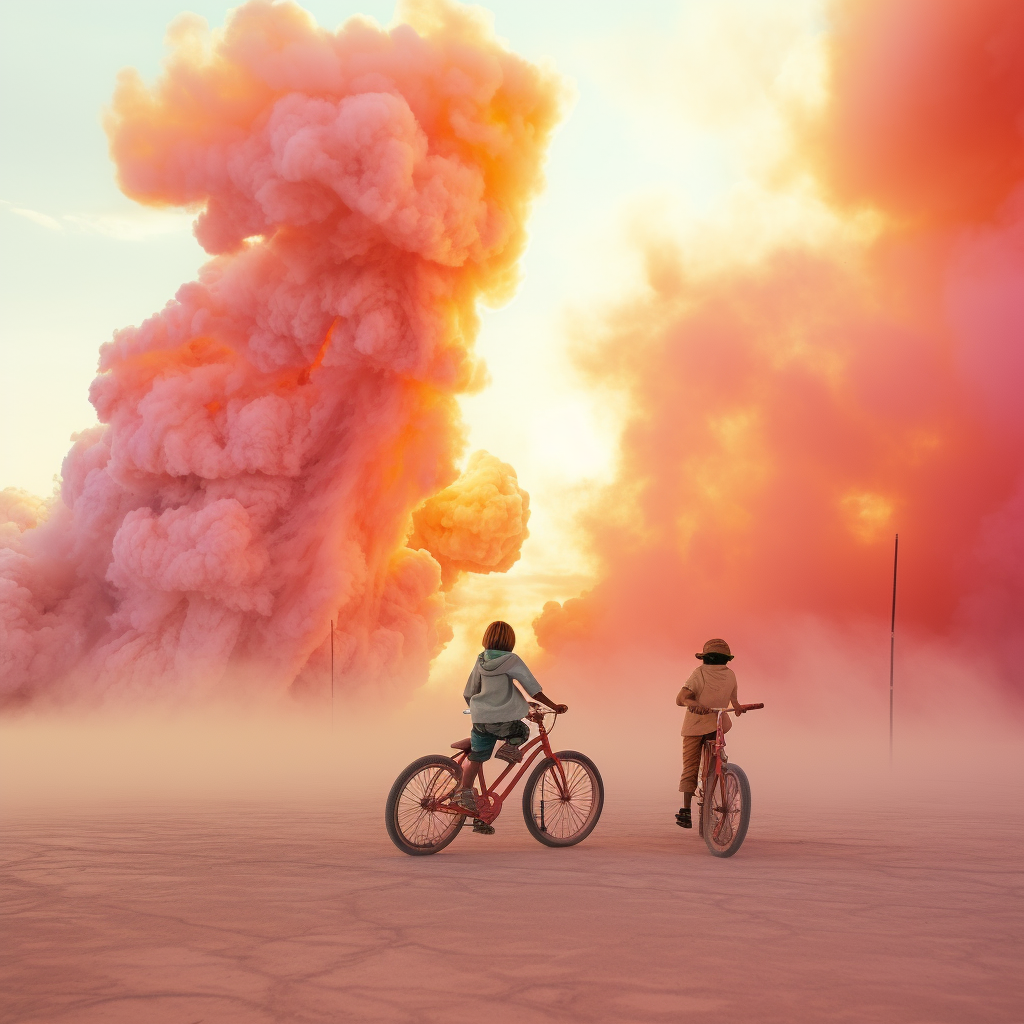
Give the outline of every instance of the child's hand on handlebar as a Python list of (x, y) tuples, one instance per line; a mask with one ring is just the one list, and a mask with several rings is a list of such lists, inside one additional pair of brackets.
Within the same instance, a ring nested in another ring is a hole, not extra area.
[(534, 696), (536, 700), (550, 709), (550, 710), (560, 714), (564, 713), (568, 710), (568, 706), (563, 704), (556, 704), (541, 691), (538, 691)]

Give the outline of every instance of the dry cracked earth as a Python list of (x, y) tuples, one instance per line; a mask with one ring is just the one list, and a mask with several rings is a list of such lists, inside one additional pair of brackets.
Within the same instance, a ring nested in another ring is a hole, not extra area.
[(442, 1024), (461, 1019), (518, 1022), (675, 1022), (690, 1016), (764, 1024), (831, 1021), (947, 1024), (1024, 1022), (1022, 829), (1024, 813), (1018, 804), (974, 812), (889, 805), (870, 809), (756, 805), (745, 847), (731, 860), (712, 859), (697, 835), (674, 826), (672, 809), (611, 800), (594, 835), (575, 849), (548, 849), (532, 840), (511, 800), (491, 838), (464, 832), (437, 856), (412, 858), (397, 851), (386, 837), (379, 800), (350, 806), (233, 804), (5, 814), (2, 842), (3, 941), (0, 950), (0, 1019), (7, 1024), (236, 1024), (343, 1022)]

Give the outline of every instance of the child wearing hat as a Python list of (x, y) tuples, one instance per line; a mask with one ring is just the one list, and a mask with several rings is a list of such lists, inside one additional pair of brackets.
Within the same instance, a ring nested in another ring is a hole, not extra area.
[[(702, 663), (690, 676), (677, 695), (676, 704), (687, 708), (682, 728), (683, 746), (683, 766), (679, 789), (683, 796), (683, 805), (675, 816), (679, 827), (692, 828), (691, 801), (697, 786), (702, 745), (706, 736), (717, 732), (717, 709), (734, 706), (737, 715), (743, 713), (739, 708), (736, 675), (727, 665), (733, 658), (729, 645), (723, 639), (713, 639), (706, 642), (701, 653), (694, 655)], [(729, 715), (724, 717), (723, 730), (728, 731), (732, 726)]]
[[(542, 691), (540, 684), (520, 657), (514, 654), (515, 636), (512, 626), (502, 621), (494, 621), (487, 627), (482, 640), (484, 649), (477, 658), (463, 693), (472, 715), (471, 749), (464, 766), (462, 787), (453, 797), (453, 801), (475, 815), (477, 808), (473, 787), (482, 765), (491, 755), (498, 740), (504, 741), (493, 755), (511, 764), (519, 763), (523, 756), (519, 746), (529, 738), (529, 725), (523, 720), (529, 713), (529, 707), (515, 683), (534, 699), (561, 713), (568, 710), (566, 705), (553, 703)], [(474, 833), (494, 834), (493, 827), (478, 819), (474, 823)]]

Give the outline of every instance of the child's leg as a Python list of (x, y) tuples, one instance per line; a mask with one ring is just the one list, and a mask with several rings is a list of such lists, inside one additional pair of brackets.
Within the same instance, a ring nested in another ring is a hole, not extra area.
[(526, 721), (519, 720), (512, 724), (509, 730), (506, 742), (513, 746), (518, 746), (528, 741), (530, 734), (530, 728)]
[(475, 813), (477, 809), (476, 796), (473, 786), (481, 771), (482, 763), (468, 758), (464, 763), (462, 775), (462, 786), (454, 794), (452, 798), (453, 802), (468, 811)]
[[(479, 810), (473, 786), (481, 774), (483, 762), (490, 757), (497, 737), (485, 727), (474, 724), (471, 734), (471, 751), (464, 763), (462, 777), (462, 788), (455, 797), (455, 803), (473, 813)], [(481, 820), (474, 820), (473, 831), (484, 834), (494, 834), (495, 828)]]
[(487, 728), (475, 723), (471, 732), (471, 750), (464, 764), (462, 785), (464, 790), (471, 789), (481, 773), (482, 763), (490, 757), (497, 739)]
[(472, 789), (476, 780), (480, 774), (482, 766), (480, 762), (473, 761), (468, 759), (464, 763), (462, 785), (464, 789)]
[(699, 771), (701, 747), (703, 740), (703, 736), (683, 736), (683, 766), (679, 789), (683, 796), (683, 809), (690, 809), (692, 797), (697, 787)]

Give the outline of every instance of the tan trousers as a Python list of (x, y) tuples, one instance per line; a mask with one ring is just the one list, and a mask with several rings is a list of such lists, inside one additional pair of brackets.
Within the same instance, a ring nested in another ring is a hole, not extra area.
[[(701, 735), (683, 736), (683, 745), (682, 749), (683, 767), (679, 787), (681, 793), (692, 793), (696, 791), (699, 774), (702, 743), (706, 737)], [(707, 734), (713, 737), (716, 733)]]

